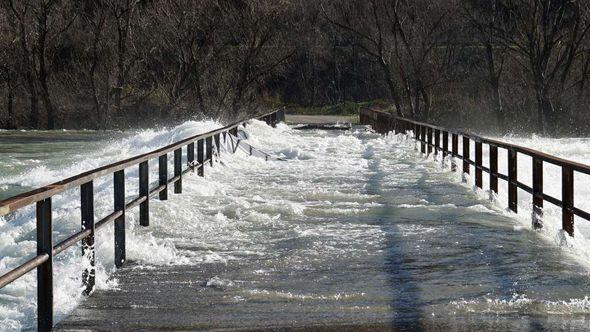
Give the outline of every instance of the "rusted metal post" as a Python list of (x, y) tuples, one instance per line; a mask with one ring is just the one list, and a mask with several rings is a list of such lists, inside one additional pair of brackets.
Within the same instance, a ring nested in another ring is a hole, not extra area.
[(430, 127), (428, 127), (427, 130), (427, 136), (428, 134), (427, 143), (428, 155), (430, 155), (432, 153), (433, 149), (432, 143), (433, 139), (433, 129)]
[(457, 165), (454, 158), (458, 156), (458, 134), (454, 133), (452, 133), (452, 152), (451, 169), (454, 172), (458, 171), (457, 170)]
[(447, 130), (443, 131), (443, 139), (442, 146), (443, 144), (442, 151), (443, 156), (442, 161), (443, 163), (448, 154), (449, 150), (449, 136)]
[(168, 169), (167, 154), (165, 154), (159, 157), (159, 185), (161, 186), (165, 186), (163, 190), (159, 192), (159, 199), (163, 201), (168, 199)]
[[(193, 143), (191, 143), (187, 145), (187, 163), (190, 167), (193, 171), (194, 170), (194, 166), (195, 156), (194, 151), (195, 153), (195, 144)], [(226, 134), (224, 131), (224, 143)]]
[(475, 183), (478, 188), (483, 188), (483, 184), (482, 155), (482, 142), (480, 141), (476, 141), (475, 144), (475, 161), (476, 165), (475, 170)]
[(206, 160), (209, 160), (210, 166), (213, 167), (213, 159), (212, 155), (213, 149), (213, 138), (210, 136), (205, 139), (206, 143)]
[(518, 211), (517, 196), (517, 152), (512, 149), (508, 149), (508, 191), (509, 209), (516, 213)]
[(426, 127), (422, 125), (420, 125), (420, 132), (421, 140), (420, 138), (421, 144), (421, 153), (424, 154), (426, 153)]
[(434, 154), (437, 155), (438, 155), (440, 147), (440, 131), (439, 129), (435, 129), (434, 134), (434, 139), (435, 143)]
[(466, 177), (470, 172), (470, 166), (469, 162), (470, 160), (470, 139), (467, 137), (463, 136), (462, 138), (463, 142), (462, 161), (463, 159), (463, 181), (466, 182)]
[(220, 134), (217, 134), (214, 136), (216, 151), (217, 149), (217, 153), (218, 159), (221, 151), (220, 148), (221, 147), (220, 140)]
[(121, 267), (125, 261), (126, 257), (125, 211), (126, 202), (125, 201), (125, 179), (124, 170), (121, 170), (114, 173), (114, 211), (121, 211), (122, 215), (115, 219), (114, 224), (114, 236), (115, 246), (114, 261), (117, 268)]
[(182, 193), (182, 150), (181, 148), (174, 150), (174, 177), (179, 177), (179, 178), (174, 184), (174, 193), (178, 194)]
[(204, 141), (205, 140), (201, 139), (197, 141), (197, 161), (199, 165), (198, 167), (197, 175), (203, 177), (204, 175), (204, 170), (205, 166), (204, 163)]
[(533, 204), (532, 221), (532, 225), (533, 229), (541, 229), (543, 226), (542, 222), (544, 201), (543, 196), (543, 161), (533, 156), (532, 165), (533, 179)]
[(139, 164), (139, 194), (141, 197), (145, 197), (145, 201), (140, 204), (139, 212), (140, 222), (140, 226), (149, 226), (149, 166), (148, 161), (146, 161)]
[(489, 147), (490, 151), (490, 191), (493, 193), (498, 194), (498, 148), (499, 147), (490, 145)]
[(574, 237), (574, 214), (572, 210), (574, 206), (574, 177), (573, 168), (566, 166), (562, 166), (562, 229), (566, 231), (570, 236)]
[[(414, 138), (416, 142), (417, 143), (420, 139), (420, 126), (417, 124), (413, 124), (414, 132)], [(416, 143), (415, 145), (415, 149), (417, 152), (418, 148), (418, 146)]]
[(52, 228), (52, 206), (51, 197), (36, 203), (36, 222), (37, 244), (37, 255), (48, 255), (48, 260), (44, 263), (37, 267), (37, 325), (38, 331), (51, 331), (53, 324), (53, 251)]
[(80, 186), (81, 198), (81, 221), (82, 229), (91, 231), (90, 235), (82, 240), (82, 255), (88, 257), (89, 263), (82, 273), (82, 280), (85, 287), (83, 294), (88, 296), (93, 291), (95, 283), (95, 232), (93, 192), (93, 180)]

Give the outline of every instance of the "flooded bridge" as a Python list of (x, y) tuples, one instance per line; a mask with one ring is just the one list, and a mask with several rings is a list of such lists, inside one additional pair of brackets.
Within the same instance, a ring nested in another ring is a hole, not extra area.
[[(574, 191), (573, 178), (582, 183), (587, 166), (556, 158), (567, 171), (548, 169), (539, 177), (539, 167), (528, 183), (520, 169), (536, 163), (515, 165), (509, 153), (498, 152), (494, 143), (418, 123), (397, 121), (379, 112), (363, 111), (360, 124), (346, 131), (298, 130), (278, 122), (274, 112), (244, 126), (242, 122), (206, 134), (184, 138), (172, 146), (143, 156), (99, 174), (110, 178), (102, 182), (96, 177), (93, 188), (54, 196), (40, 190), (1, 202), (7, 224), (37, 219), (37, 256), (0, 277), (2, 307), (23, 313), (22, 317), (7, 314), (3, 321), (21, 329), (35, 329), (39, 307), (39, 329), (73, 330), (167, 329), (184, 330), (236, 329), (345, 330), (495, 330), (590, 329), (590, 279), (585, 261), (576, 248), (584, 245), (584, 203), (576, 205), (573, 198), (587, 193), (584, 188)], [(563, 196), (554, 194), (551, 184), (555, 171), (566, 180), (557, 185)], [(553, 208), (540, 205), (539, 196), (525, 196), (529, 189), (548, 202), (559, 203)], [(79, 231), (80, 213), (95, 222)], [(70, 206), (63, 202), (81, 196), (81, 204)], [(53, 207), (45, 205), (43, 195), (55, 198)], [(36, 202), (37, 210), (15, 213)], [(87, 241), (83, 257), (77, 240)], [(160, 156), (174, 154), (170, 164)], [(38, 289), (22, 286), (38, 282)], [(37, 268), (38, 275), (24, 274)], [(132, 208), (143, 205), (143, 213)]]

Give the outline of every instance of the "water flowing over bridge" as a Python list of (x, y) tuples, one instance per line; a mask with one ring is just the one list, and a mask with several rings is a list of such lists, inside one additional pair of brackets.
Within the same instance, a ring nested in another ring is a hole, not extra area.
[[(495, 330), (590, 329), (590, 278), (584, 252), (588, 204), (582, 200), (589, 191), (573, 183), (585, 183), (590, 167), (515, 145), (395, 117), (383, 112), (362, 110), (361, 125), (345, 131), (298, 131), (280, 123), (281, 113), (267, 113), (257, 121), (243, 121), (206, 133), (188, 137), (167, 146), (0, 202), (0, 213), (8, 223), (31, 218), (37, 254), (0, 274), (0, 305), (15, 303), (21, 279), (36, 280), (35, 299), (13, 307), (35, 318), (19, 328), (69, 330), (170, 329), (193, 330), (227, 329), (364, 330)], [(76, 209), (83, 229), (55, 238), (53, 226), (70, 219), (68, 209)], [(69, 207), (61, 201), (79, 196), (79, 206)], [(522, 155), (530, 159), (530, 167), (522, 163)], [(62, 309), (73, 298), (76, 304)]]

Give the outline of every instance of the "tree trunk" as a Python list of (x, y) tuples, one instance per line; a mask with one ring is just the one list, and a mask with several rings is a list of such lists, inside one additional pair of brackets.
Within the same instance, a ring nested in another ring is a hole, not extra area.
[(44, 80), (45, 81), (41, 83), (42, 88), (41, 91), (41, 95), (43, 103), (47, 113), (47, 124), (46, 129), (51, 130), (55, 129), (56, 128), (55, 121), (56, 114), (55, 113), (55, 109), (52, 103), (48, 89), (48, 87), (46, 81)]
[(417, 116), (420, 120), (424, 120), (424, 117), (422, 112), (420, 96), (420, 92), (418, 88), (417, 84), (415, 84), (414, 91), (414, 97), (413, 108), (415, 116)]
[(40, 87), (41, 98), (47, 113), (47, 124), (46, 129), (51, 130), (55, 129), (55, 110), (51, 100), (48, 85), (48, 77), (49, 75), (46, 63), (46, 40), (48, 31), (47, 28), (47, 13), (45, 10), (38, 18), (38, 30), (37, 53), (37, 59), (39, 68), (38, 71), (38, 79)]
[(402, 109), (401, 103), (401, 99), (398, 92), (397, 87), (393, 79), (391, 71), (388, 65), (381, 59), (380, 63), (388, 85), (391, 96), (393, 100), (397, 115), (400, 117), (404, 117), (404, 113)]
[(28, 74), (24, 76), (26, 76), (27, 85), (27, 89), (29, 94), (30, 111), (29, 116), (29, 126), (32, 128), (38, 128), (40, 125), (40, 119), (38, 105), (38, 99), (34, 81), (32, 75)]
[(538, 88), (536, 92), (537, 106), (537, 117), (536, 121), (538, 129), (542, 135), (548, 135), (548, 121), (552, 117), (554, 109), (552, 101), (543, 88)]
[(34, 57), (34, 51), (29, 50), (26, 27), (26, 25), (21, 19), (19, 22), (19, 35), (21, 51), (23, 52), (23, 58), (24, 75), (26, 83), (25, 87), (29, 96), (30, 109), (29, 116), (29, 127), (34, 128), (38, 128), (40, 125), (40, 119), (38, 105), (37, 89), (36, 89), (34, 69), (33, 61)]
[(7, 105), (8, 117), (6, 125), (6, 129), (16, 129), (16, 122), (14, 116), (14, 94), (10, 80), (10, 76), (9, 78), (9, 82), (7, 84)]
[(197, 104), (199, 111), (202, 115), (206, 114), (204, 99), (202, 91), (201, 82), (201, 76), (198, 72), (196, 75), (195, 89), (197, 101)]
[(124, 86), (126, 83), (126, 69), (125, 62), (127, 58), (127, 45), (133, 8), (134, 4), (127, 0), (124, 10), (117, 19), (117, 34), (117, 67), (116, 86), (114, 90), (114, 101), (115, 113), (120, 116), (122, 113), (122, 94)]
[(499, 79), (495, 77), (492, 78), (490, 83), (492, 91), (493, 106), (495, 111), (499, 130), (500, 133), (506, 133), (505, 122), (505, 117), (501, 95), (499, 83)]
[(421, 94), (423, 101), (424, 105), (424, 109), (423, 113), (424, 121), (428, 121), (430, 117), (431, 105), (431, 99), (429, 93), (420, 80), (419, 82), (419, 90)]

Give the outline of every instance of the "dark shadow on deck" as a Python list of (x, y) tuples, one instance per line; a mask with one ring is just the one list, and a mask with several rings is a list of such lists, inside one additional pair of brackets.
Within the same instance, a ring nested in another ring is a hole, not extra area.
[[(390, 326), (394, 329), (404, 329), (409, 328), (417, 330), (423, 329), (421, 319), (423, 314), (422, 310), (423, 304), (419, 301), (420, 297), (420, 291), (417, 280), (408, 267), (406, 263), (414, 259), (408, 255), (408, 251), (403, 245), (407, 242), (400, 238), (396, 225), (391, 223), (392, 215), (395, 215), (395, 209), (383, 199), (383, 206), (378, 210), (376, 222), (380, 224), (387, 237), (385, 252), (385, 262), (384, 271), (387, 275), (393, 296), (391, 303), (393, 314)], [(368, 168), (369, 171), (365, 193), (373, 195), (383, 195), (382, 186), (383, 180), (386, 175), (380, 168), (380, 160), (375, 158), (372, 148), (370, 145), (362, 156), (369, 161)]]

